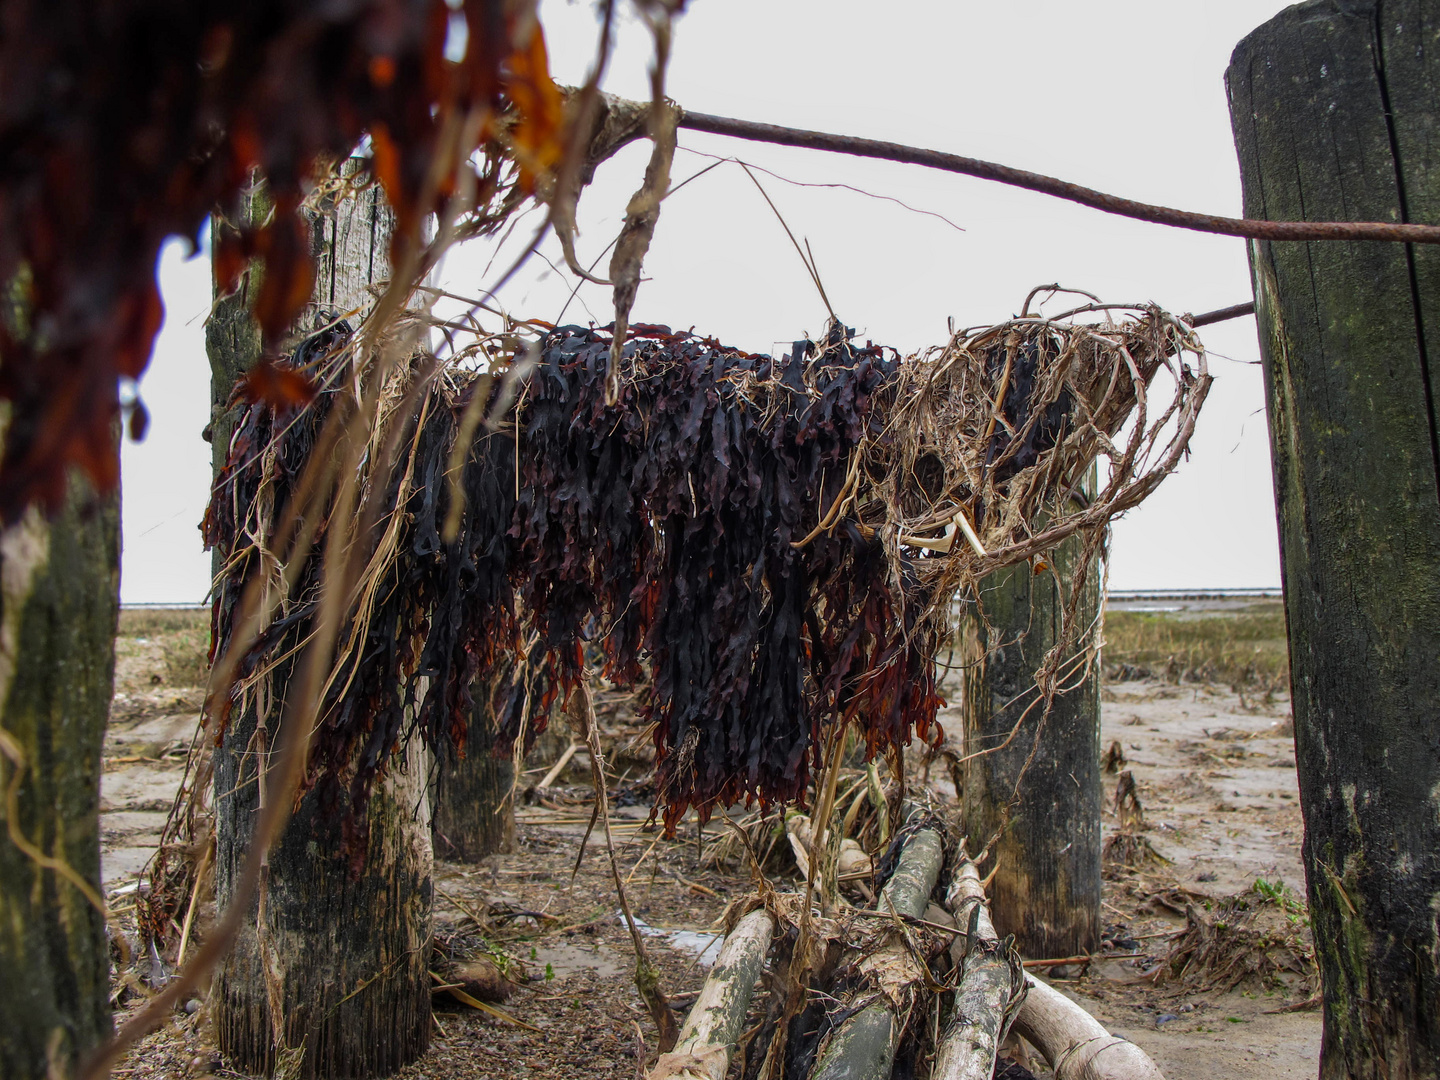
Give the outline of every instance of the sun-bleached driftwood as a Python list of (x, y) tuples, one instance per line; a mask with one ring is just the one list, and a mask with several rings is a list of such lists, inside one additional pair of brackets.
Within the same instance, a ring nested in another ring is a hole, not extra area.
[[(956, 990), (955, 1010), (942, 1038), (932, 1073), (933, 1080), (984, 1080), (992, 1075), (998, 1047), (1005, 1035), (1004, 1014), (1012, 995), (1019, 990), (1009, 981), (1016, 976), (1007, 958), (992, 953), (977, 957), (972, 950), (979, 944), (998, 946), (984, 891), (974, 864), (962, 854), (962, 858), (945, 903), (960, 925), (969, 927), (969, 947), (958, 942), (953, 948), (967, 950), (957, 961), (964, 965)], [(1164, 1080), (1162, 1073), (1145, 1052), (1128, 1041), (1108, 1033), (1100, 1023), (1064, 995), (1025, 972), (1023, 1000), (1013, 1022), (1013, 1029), (1036, 1047), (1055, 1071), (1057, 1080)]]
[(572, 738), (566, 749), (538, 784), (536, 788), (542, 791), (552, 785), (578, 751), (584, 748), (584, 743)]
[[(920, 974), (904, 942), (895, 941), (862, 960), (859, 967), (881, 991), (876, 1000), (844, 1022), (831, 1036), (810, 1076), (810, 1080), (883, 1080), (890, 1076), (901, 1027), (896, 1014)], [(907, 840), (893, 875), (882, 890), (876, 906), (879, 911), (914, 918), (924, 915), (944, 861), (943, 843), (937, 830), (922, 827)]]
[(1107, 1032), (1101, 1024), (1063, 994), (1027, 974), (1027, 995), (1013, 1026), (1014, 1030), (1036, 1047), (1055, 1071), (1057, 1080), (1164, 1080), (1162, 1072), (1142, 1049), (1124, 1039)]
[(743, 916), (726, 938), (719, 955), (681, 1030), (674, 1050), (660, 1057), (649, 1073), (649, 1080), (723, 1080), (729, 1067), (731, 1052), (741, 1032), (757, 979), (762, 971), (775, 929), (774, 919), (763, 907)]
[[(836, 867), (837, 879), (841, 881), (868, 878), (872, 872), (873, 861), (856, 840), (844, 836), (840, 841)], [(801, 876), (808, 879), (810, 875), (810, 862), (809, 851), (813, 831), (809, 816), (793, 813), (786, 821), (786, 832)]]
[(974, 864), (962, 854), (962, 858), (946, 899), (946, 906), (968, 933), (951, 945), (960, 973), (955, 989), (952, 1010), (940, 1042), (931, 1075), (934, 1080), (988, 1080), (994, 1073), (997, 1053), (1017, 1003), (1025, 997), (1025, 978), (1020, 962), (1009, 942), (1000, 942), (990, 918), (984, 890)]

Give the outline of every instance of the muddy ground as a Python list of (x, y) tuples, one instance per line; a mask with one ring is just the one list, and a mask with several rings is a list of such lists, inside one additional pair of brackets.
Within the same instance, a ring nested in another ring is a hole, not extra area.
[[(1133, 866), (1108, 865), (1104, 903), (1107, 951), (1090, 964), (1038, 969), (1116, 1032), (1147, 1049), (1171, 1080), (1314, 1077), (1321, 1030), (1306, 966), (1299, 814), (1288, 704), (1284, 694), (1235, 689), (1214, 681), (1174, 683), (1175, 670), (1140, 678), (1132, 667), (1102, 690), (1103, 746), (1116, 744), (1125, 761), (1106, 780), (1108, 796), (1129, 769), (1144, 816)], [(513, 1023), (439, 996), (431, 1051), (402, 1074), (406, 1079), (636, 1077), (637, 1053), (654, 1054), (653, 1028), (631, 983), (632, 954), (603, 855), (593, 844), (572, 885), (569, 877), (589, 812), (582, 753), (546, 805), (521, 807), (516, 850), (475, 866), (437, 865), (437, 928), (440, 939), (474, 950), (477, 920), (489, 945), (509, 958), (516, 988), (502, 1007)], [(153, 850), (183, 772), (199, 704), (204, 629), (197, 617), (126, 613), (118, 653), (117, 687), (102, 784), (103, 873), (120, 924), (133, 929), (135, 876)], [(667, 990), (682, 1004), (701, 983), (715, 948), (714, 926), (729, 901), (750, 891), (750, 880), (738, 857), (720, 859), (724, 829), (715, 823), (698, 839), (692, 822), (673, 843), (643, 830), (644, 807), (618, 808), (615, 837), (631, 898)], [(207, 1006), (198, 1000), (169, 1029), (146, 1038), (117, 1073), (138, 1080), (173, 1080), (205, 1073), (234, 1078), (207, 1039)], [(767, 867), (775, 876), (795, 876), (782, 841)], [(932, 793), (942, 804), (954, 794), (936, 766)], [(531, 783), (553, 761), (553, 742), (532, 763)], [(139, 999), (132, 988), (120, 994), (121, 1018)], [(1118, 825), (1112, 808), (1104, 826), (1109, 838)]]

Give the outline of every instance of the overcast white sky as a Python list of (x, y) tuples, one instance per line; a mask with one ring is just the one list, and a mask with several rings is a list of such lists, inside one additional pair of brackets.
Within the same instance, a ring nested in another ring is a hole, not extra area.
[[(1222, 81), (1229, 54), (1241, 37), (1287, 5), (1267, 0), (1211, 0), (1201, 9), (1164, 0), (873, 2), (775, 0), (695, 0), (677, 25), (668, 90), (681, 105), (699, 111), (907, 143), (1005, 162), (1141, 200), (1238, 216), (1241, 195)], [(942, 215), (955, 225), (844, 189), (798, 187), (760, 175), (796, 235), (808, 238), (836, 313), (865, 337), (908, 351), (945, 340), (947, 317), (960, 326), (999, 321), (1015, 313), (1032, 286), (1057, 281), (1119, 302), (1157, 301), (1173, 311), (1201, 312), (1251, 299), (1244, 242), (1132, 222), (1031, 193), (921, 168), (749, 143), (681, 131), (675, 182), (711, 163), (698, 153), (737, 157), (807, 184), (848, 184)], [(1278, 586), (1279, 574), (1272, 487), (1254, 321), (1246, 318), (1205, 330), (1216, 380), (1186, 465), (1114, 529), (1110, 582), (1113, 588)], [(825, 310), (787, 238), (751, 183), (735, 165), (722, 165), (666, 201), (633, 318), (703, 331), (742, 348), (767, 351), (822, 328)], [(198, 438), (209, 407), (203, 324), (210, 300), (210, 270), (203, 254), (186, 262), (178, 242), (160, 260), (167, 318), (141, 391), (153, 415), (148, 440), (124, 447), (124, 601), (198, 601), (206, 593), (208, 568), (196, 531), (209, 489), (209, 446)], [(614, 236), (649, 153), (647, 144), (632, 146), (604, 166), (581, 202), (580, 258), (588, 264)], [(596, 23), (592, 4), (555, 1), (541, 5), (557, 80), (580, 82), (592, 55)], [(515, 314), (554, 320), (573, 285), (536, 260), (500, 296)], [(626, 17), (605, 88), (636, 99), (648, 96), (649, 35)], [(454, 252), (443, 269), (447, 286), (470, 294), (485, 286), (489, 250)], [(586, 285), (565, 320), (610, 322), (608, 289)], [(553, 241), (542, 250), (559, 264)]]

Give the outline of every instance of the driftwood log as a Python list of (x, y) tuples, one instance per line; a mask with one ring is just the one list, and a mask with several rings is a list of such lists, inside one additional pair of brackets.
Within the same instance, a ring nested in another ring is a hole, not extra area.
[[(904, 972), (913, 963), (903, 942), (895, 941), (861, 962), (861, 970), (871, 974), (882, 989), (876, 1000), (846, 1020), (830, 1038), (811, 1074), (811, 1080), (882, 1080), (889, 1077), (902, 1028), (899, 1005), (914, 980), (902, 984), (887, 973)], [(943, 843), (937, 830), (921, 827), (906, 842), (895, 871), (882, 890), (877, 905), (878, 911), (916, 918), (924, 915), (944, 861)]]
[(1087, 1012), (1060, 992), (1027, 974), (1027, 995), (1012, 1027), (1038, 1050), (1055, 1071), (1056, 1080), (1165, 1080), (1161, 1071), (1143, 1050), (1123, 1038), (1111, 1034)]
[(732, 1051), (741, 1033), (757, 980), (762, 972), (775, 929), (775, 920), (763, 907), (744, 916), (726, 938), (718, 957), (682, 1027), (675, 1048), (670, 1053), (662, 1054), (649, 1074), (649, 1080), (724, 1080), (729, 1067)]
[(983, 886), (973, 862), (963, 857), (947, 896), (946, 906), (968, 933), (951, 946), (960, 973), (955, 987), (953, 1009), (941, 1038), (932, 1072), (932, 1080), (987, 1080), (994, 1075), (997, 1054), (1017, 1005), (1024, 999), (1026, 984), (1023, 969), (1009, 941), (1000, 942), (992, 922)]
[[(966, 932), (952, 949), (959, 971), (952, 1008), (937, 1049), (932, 1080), (990, 1080), (1000, 1046), (1010, 1028), (1030, 1042), (1054, 1069), (1057, 1080), (1164, 1080), (1162, 1072), (1141, 1048), (1105, 1030), (1101, 1024), (1060, 992), (1024, 973), (1010, 939), (998, 939), (979, 874), (961, 847), (959, 864), (945, 904)], [(764, 908), (747, 913), (729, 934), (671, 1052), (660, 1055), (646, 1080), (724, 1080), (776, 930), (775, 918)], [(875, 996), (832, 1031), (808, 1080), (887, 1080), (891, 1074), (906, 1015), (921, 974), (904, 941), (893, 940), (858, 961), (854, 968), (867, 978)], [(922, 827), (911, 835), (876, 905), (879, 911), (904, 919), (923, 918), (944, 861), (943, 843), (936, 829)]]
[(939, 1043), (932, 1080), (986, 1080), (993, 1075), (998, 1049), (1006, 1034), (1008, 1017), (1018, 1001), (1012, 1028), (1040, 1051), (1059, 1080), (1164, 1080), (1162, 1073), (1145, 1052), (1133, 1044), (1106, 1031), (1101, 1024), (1063, 994), (1022, 971), (1011, 950), (997, 938), (980, 878), (972, 861), (963, 858), (945, 902), (959, 924), (969, 929), (956, 962), (962, 970), (956, 986), (953, 1012)]

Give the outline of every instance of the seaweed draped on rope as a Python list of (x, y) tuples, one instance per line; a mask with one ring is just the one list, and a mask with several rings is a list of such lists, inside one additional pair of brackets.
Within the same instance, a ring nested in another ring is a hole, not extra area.
[(567, 687), (580, 677), (578, 641), (592, 639), (603, 657), (603, 675), (619, 684), (639, 682), (647, 659), (650, 687), (643, 715), (655, 724), (659, 800), (671, 828), (691, 804), (706, 816), (714, 805), (752, 796), (765, 803), (802, 799), (825, 723), (856, 718), (876, 750), (932, 731), (936, 706), (931, 641), (915, 638), (902, 613), (901, 587), (879, 545), (850, 523), (803, 546), (823, 507), (838, 502), (862, 447), (880, 437), (899, 359), (873, 346), (857, 347), (835, 328), (823, 343), (801, 342), (781, 359), (742, 353), (703, 339), (647, 327), (624, 348), (620, 397), (605, 405), (607, 338), (588, 330), (559, 331), (546, 340), (521, 419), (519, 501), (514, 529), (521, 603)]
[[(360, 806), (393, 750), (417, 734), (439, 753), (464, 748), (474, 695), (485, 695), (501, 721), (497, 755), (525, 746), (589, 676), (646, 689), (641, 699), (657, 745), (657, 807), (669, 829), (687, 812), (752, 799), (765, 805), (800, 800), (828, 735), (855, 724), (872, 756), (919, 737), (938, 739), (935, 655), (954, 631), (955, 599), (973, 600), (979, 575), (1038, 555), (1081, 529), (1098, 543), (1111, 516), (1141, 500), (1181, 460), (1208, 385), (1203, 351), (1186, 322), (1152, 308), (1097, 325), (1025, 318), (969, 333), (912, 358), (854, 340), (839, 326), (777, 358), (751, 354), (659, 326), (634, 326), (622, 350), (618, 398), (606, 403), (611, 337), (595, 330), (564, 327), (479, 369), (422, 354), (397, 370), (371, 426), (373, 441), (403, 448), (366, 461), (395, 461), (394, 476), (361, 475), (372, 509), (360, 537), (368, 560), (327, 687), (307, 776)], [(326, 372), (317, 402), (296, 412), (252, 404), (238, 428), (206, 522), (206, 540), (228, 556), (215, 592), (215, 647), (224, 649), (240, 592), (260, 574), (285, 598), (246, 659), (228, 701), (210, 705), (221, 724), (236, 701), (264, 700), (282, 662), (305, 640), (319, 592), (324, 528), (294, 582), (267, 552), (325, 413), (343, 401), (353, 355), (344, 329), (303, 343), (294, 361)], [(1079, 483), (1098, 457), (1109, 464), (1097, 494), (1078, 499)], [(1150, 383), (1165, 368), (1175, 388), (1158, 411), (1149, 404)]]

